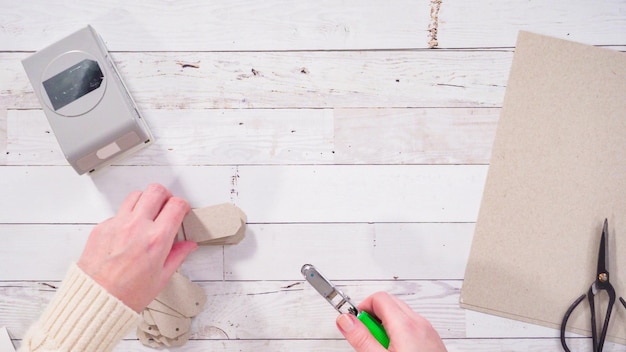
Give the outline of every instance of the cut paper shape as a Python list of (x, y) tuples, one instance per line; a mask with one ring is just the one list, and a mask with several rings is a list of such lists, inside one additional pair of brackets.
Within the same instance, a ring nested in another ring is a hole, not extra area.
[(203, 289), (178, 272), (175, 272), (166, 286), (141, 314), (142, 319), (137, 328), (137, 336), (144, 345), (155, 348), (183, 346), (191, 335), (191, 319), (202, 311), (206, 302), (206, 295)]
[(142, 313), (143, 320), (141, 321), (149, 325), (156, 325), (156, 324), (149, 310), (144, 310)]
[[(159, 301), (155, 299), (146, 307), (149, 309), (149, 312), (159, 312), (173, 316), (178, 317), (184, 317), (184, 315), (183, 315), (171, 308)], [(154, 325), (157, 323), (153, 323), (150, 325)]]
[(192, 209), (183, 220), (181, 228), (178, 235), (178, 240), (187, 240), (196, 242), (200, 245), (230, 245), (239, 243), (245, 237), (246, 223), (247, 219), (245, 213), (235, 206), (229, 203), (225, 203), (208, 207), (196, 209)]
[(172, 339), (176, 338), (190, 331), (191, 323), (191, 319), (188, 317), (177, 317), (169, 315), (164, 313), (153, 311), (152, 314), (156, 325), (161, 335), (166, 337)]
[[(137, 328), (137, 336), (143, 345), (154, 348), (183, 346), (191, 336), (191, 319), (202, 312), (207, 299), (206, 294), (202, 288), (177, 271), (170, 279), (166, 286), (141, 314), (142, 319)], [(198, 209), (192, 209), (184, 218), (177, 237), (179, 241), (187, 240), (196, 242), (200, 245), (229, 245), (239, 243), (245, 236), (247, 218), (244, 212), (234, 205), (225, 203)]]
[[(201, 312), (206, 302), (206, 295), (203, 289), (199, 286), (195, 284), (186, 277), (177, 272), (170, 279), (167, 285), (159, 294), (155, 300), (170, 308), (184, 317), (193, 317)], [(156, 322), (156, 317), (154, 313), (153, 316)]]

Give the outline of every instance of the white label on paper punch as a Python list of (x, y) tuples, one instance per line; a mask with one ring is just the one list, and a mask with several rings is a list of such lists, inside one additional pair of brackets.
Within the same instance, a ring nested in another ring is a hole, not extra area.
[(100, 149), (96, 152), (96, 155), (99, 159), (104, 160), (108, 158), (121, 151), (121, 149), (117, 143), (115, 142), (114, 142)]

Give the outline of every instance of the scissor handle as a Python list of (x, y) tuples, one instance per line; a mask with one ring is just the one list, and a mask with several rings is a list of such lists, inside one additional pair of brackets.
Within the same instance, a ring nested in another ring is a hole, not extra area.
[(562, 321), (560, 332), (560, 338), (561, 344), (565, 352), (571, 352), (571, 351), (567, 345), (565, 339), (565, 331), (568, 319), (573, 311), (582, 301), (587, 295), (588, 294), (583, 294), (574, 301), (570, 306), (566, 312)]
[[(561, 325), (560, 336), (561, 345), (566, 352), (571, 352), (565, 341), (565, 329), (569, 318), (574, 309), (580, 304), (585, 297), (587, 297), (589, 302), (591, 317), (593, 352), (600, 352), (602, 351), (608, 329), (608, 327), (613, 306), (615, 302), (616, 296), (614, 289), (611, 285), (607, 283), (598, 288), (594, 283), (587, 293), (580, 296), (574, 302), (568, 309), (565, 314)], [(599, 337), (598, 334), (596, 321), (595, 302), (595, 296), (600, 289), (606, 291), (609, 297), (607, 308), (603, 325)], [(620, 301), (626, 309), (626, 301), (620, 297)]]
[(602, 351), (608, 329), (609, 322), (612, 309), (616, 299), (615, 291), (612, 285), (607, 282), (607, 284), (603, 286), (602, 290), (605, 290), (609, 296), (609, 300), (604, 322), (599, 339), (597, 334), (596, 319), (593, 286), (590, 289), (587, 295), (588, 297), (591, 309), (592, 337), (594, 349), (593, 352), (598, 352)]

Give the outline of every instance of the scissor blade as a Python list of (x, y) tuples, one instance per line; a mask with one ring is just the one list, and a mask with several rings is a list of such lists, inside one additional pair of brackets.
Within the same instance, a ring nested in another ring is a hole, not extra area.
[(601, 236), (598, 259), (597, 276), (597, 280), (603, 283), (608, 281), (608, 264), (609, 260), (608, 239), (608, 221), (609, 220), (605, 219)]

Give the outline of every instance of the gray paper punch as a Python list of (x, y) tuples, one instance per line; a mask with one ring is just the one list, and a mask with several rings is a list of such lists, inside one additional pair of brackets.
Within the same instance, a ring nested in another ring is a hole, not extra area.
[(80, 174), (95, 171), (120, 159), (150, 144), (153, 138), (146, 124), (122, 80), (101, 38), (90, 25), (37, 52), (22, 61), (25, 70), (66, 158), (74, 169)]

